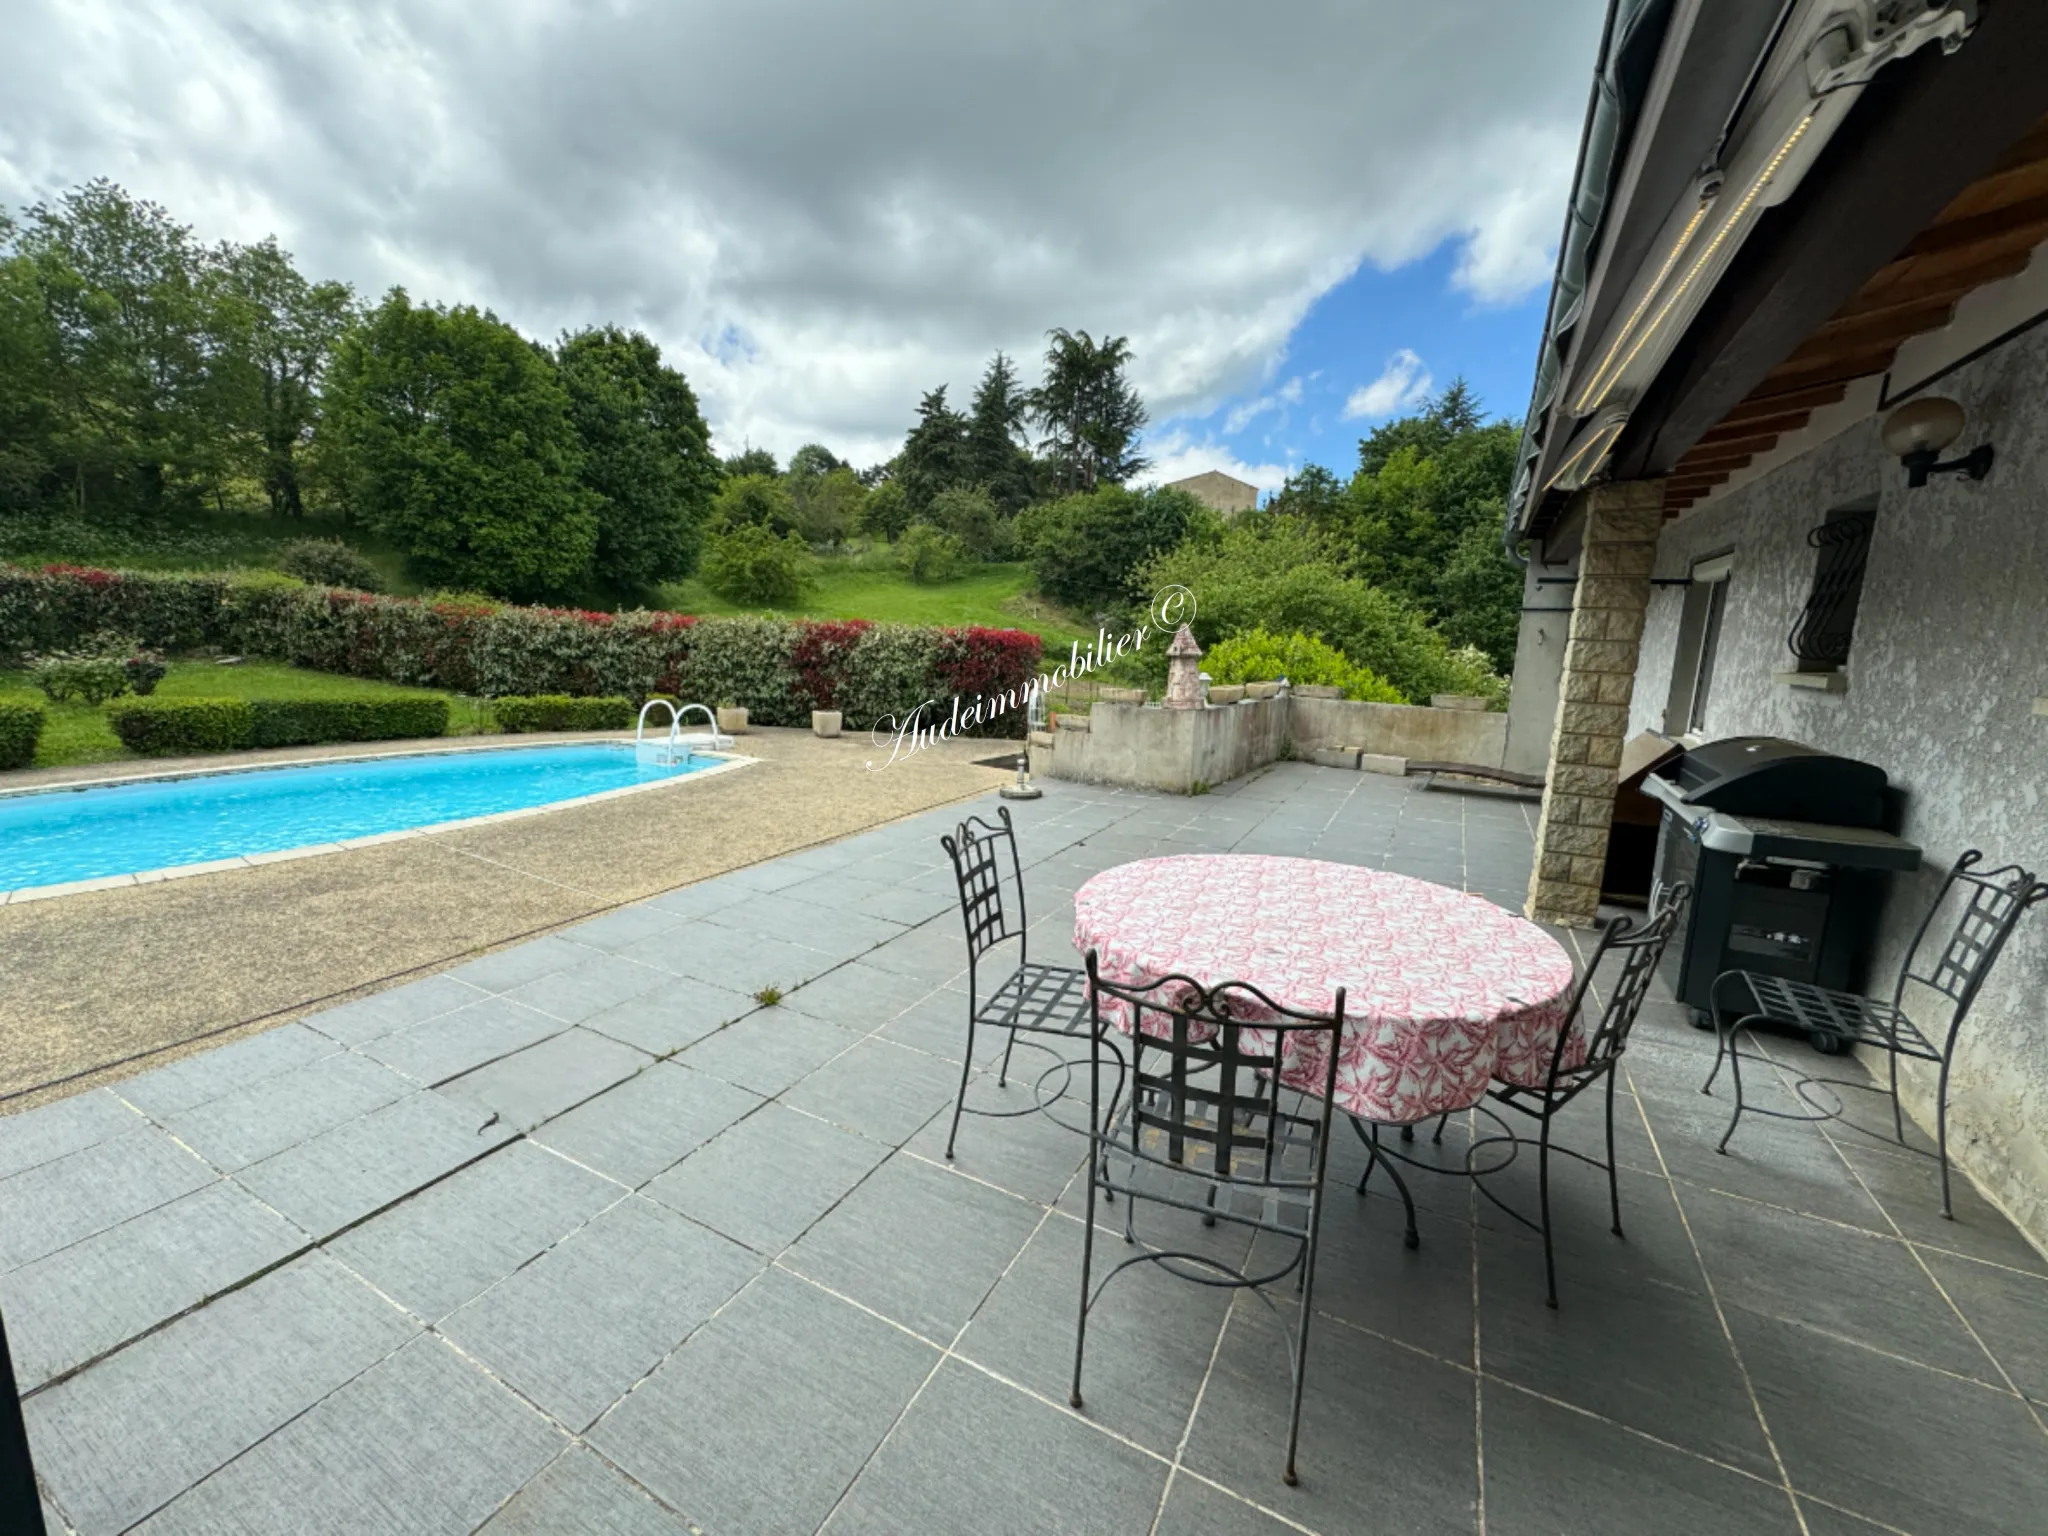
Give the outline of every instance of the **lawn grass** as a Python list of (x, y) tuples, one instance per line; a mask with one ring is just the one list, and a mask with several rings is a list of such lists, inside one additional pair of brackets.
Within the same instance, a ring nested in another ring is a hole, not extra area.
[(336, 539), (353, 546), (377, 567), (389, 592), (408, 595), (420, 589), (407, 575), (401, 556), (361, 529), (346, 526), (330, 516), (289, 520), (258, 513), (183, 514), (156, 524), (102, 525), (72, 517), (48, 519), (0, 519), (0, 560), (29, 567), (55, 563), (157, 571), (211, 571), (237, 568), (275, 569), (278, 546), (302, 538)]
[[(167, 676), (160, 682), (154, 696), (173, 698), (358, 699), (420, 694), (454, 697), (441, 690), (421, 689), (306, 670), (281, 663), (250, 661), (227, 667), (206, 661), (172, 662)], [(50, 703), (36, 690), (24, 672), (0, 670), (0, 700), (41, 703), (47, 713), (34, 767), (67, 766), (117, 760), (141, 760), (118, 740), (105, 718), (108, 705), (92, 706), (77, 702)], [(488, 716), (475, 705), (458, 701), (452, 705), (449, 735), (464, 735), (489, 727)]]
[(1028, 630), (1053, 643), (1092, 638), (1095, 634), (1032, 593), (1033, 571), (1027, 563), (980, 564), (952, 581), (925, 586), (913, 584), (897, 569), (871, 554), (818, 556), (814, 561), (814, 586), (794, 608), (773, 610), (732, 603), (715, 595), (696, 579), (665, 585), (659, 593), (661, 607), (698, 615), (780, 612), (783, 616), (823, 619), (867, 619), (879, 622), (948, 626), (977, 625)]

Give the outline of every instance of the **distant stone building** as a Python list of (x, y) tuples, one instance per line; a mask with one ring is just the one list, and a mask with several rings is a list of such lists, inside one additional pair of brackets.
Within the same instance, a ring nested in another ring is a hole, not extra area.
[(1227, 517), (1257, 507), (1258, 488), (1222, 472), (1213, 470), (1170, 483), (1172, 488), (1182, 489), (1213, 510)]

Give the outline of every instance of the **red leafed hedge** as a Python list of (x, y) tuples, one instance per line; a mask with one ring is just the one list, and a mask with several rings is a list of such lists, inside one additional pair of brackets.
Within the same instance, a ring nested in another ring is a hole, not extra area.
[[(944, 715), (956, 693), (964, 703), (1021, 688), (1039, 671), (1041, 643), (1027, 632), (985, 628), (935, 629), (855, 621), (793, 621), (758, 617), (706, 618), (647, 610), (619, 613), (386, 597), (304, 585), (286, 578), (0, 566), (0, 654), (61, 650), (106, 629), (172, 650), (206, 646), (287, 660), (313, 669), (484, 695), (624, 696), (637, 702), (660, 693), (696, 702), (743, 704), (760, 725), (805, 725), (812, 709), (840, 709), (854, 730), (866, 731), (929, 700)], [(1020, 710), (975, 732), (1015, 737), (1024, 729)]]

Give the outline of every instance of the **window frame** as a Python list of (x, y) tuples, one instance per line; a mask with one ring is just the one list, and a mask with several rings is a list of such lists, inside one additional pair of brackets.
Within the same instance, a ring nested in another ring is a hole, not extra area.
[(1704, 729), (1706, 710), (1710, 702), (1719, 642), (1724, 628), (1729, 585), (1735, 563), (1732, 550), (1695, 560), (1689, 572), (1673, 655), (1672, 672), (1664, 719), (1664, 735), (1682, 738), (1696, 736)]

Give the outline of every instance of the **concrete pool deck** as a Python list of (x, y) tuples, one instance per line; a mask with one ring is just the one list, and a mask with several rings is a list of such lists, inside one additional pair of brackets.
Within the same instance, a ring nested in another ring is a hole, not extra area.
[[(990, 790), (1005, 774), (975, 763), (1005, 750), (991, 740), (942, 743), (877, 772), (865, 768), (875, 751), (856, 736), (824, 741), (799, 730), (757, 730), (740, 739), (736, 751), (756, 760), (744, 772), (481, 826), (461, 827), (327, 855), (0, 907), (0, 950), (9, 980), (0, 993), (0, 1099), (10, 1109), (160, 1065), (184, 1053), (461, 962), (482, 952), (698, 880)], [(416, 752), (416, 741), (32, 771), (0, 779), (6, 789), (101, 783), (165, 773)], [(460, 738), (461, 748), (619, 738), (583, 735)]]

